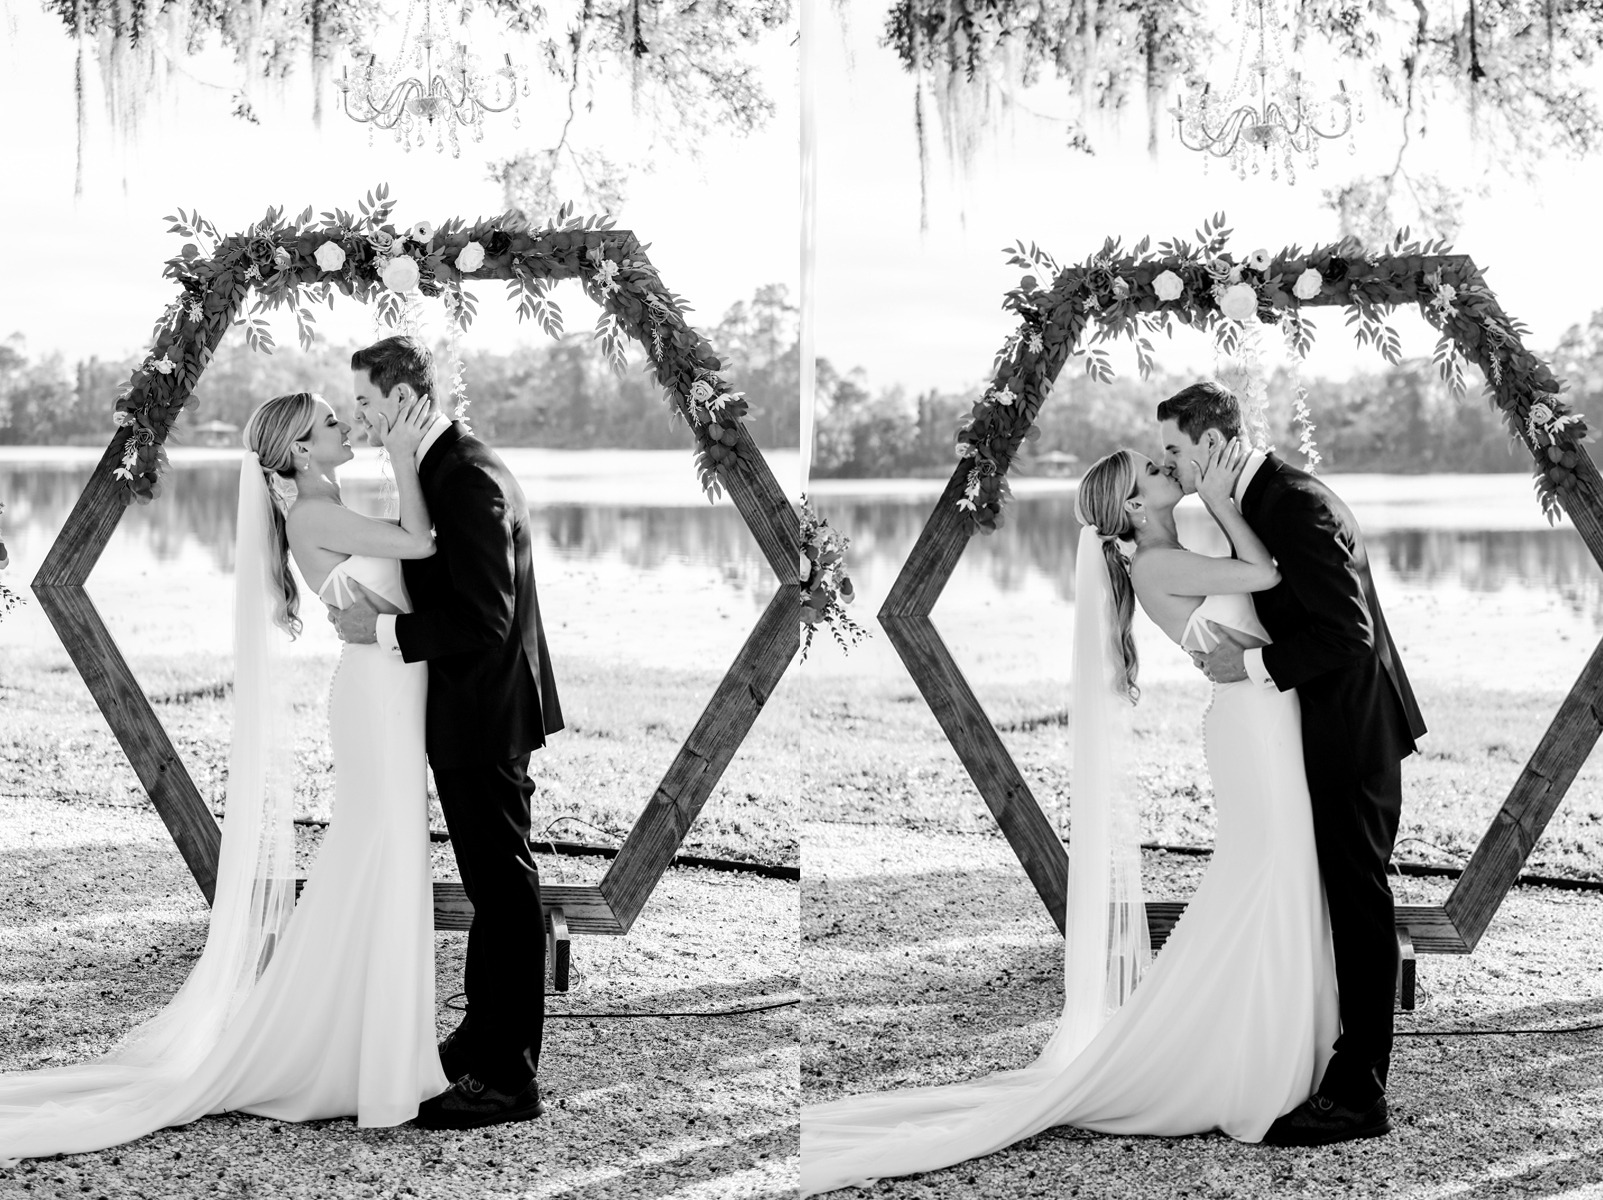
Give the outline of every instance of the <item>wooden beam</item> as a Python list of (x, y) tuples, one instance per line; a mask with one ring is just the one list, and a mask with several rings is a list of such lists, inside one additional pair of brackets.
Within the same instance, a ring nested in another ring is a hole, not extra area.
[(37, 596), (41, 588), (84, 584), (120, 521), (125, 509), (123, 485), (111, 474), (121, 463), (124, 434), (120, 429), (112, 438), (41, 564), (31, 585)]
[(630, 927), (682, 843), (687, 832), (799, 648), (800, 585), (786, 583), (777, 590), (696, 723), (600, 883), (600, 891), (625, 932)]
[[(617, 921), (599, 889), (595, 885), (541, 885), (542, 908), (548, 911), (560, 908), (569, 932), (591, 935), (621, 935), (627, 930)], [(467, 931), (470, 927), (474, 909), (459, 880), (436, 880), (433, 885), (435, 930)]]
[(1471, 949), (1478, 942), (1524, 865), (1554, 812), (1603, 731), (1603, 644), (1598, 645), (1487, 830), (1444, 906)]
[(1067, 871), (1067, 852), (996, 731), (928, 617), (887, 617), (882, 609), (880, 623), (995, 818), (1061, 933), (1065, 926)]
[(221, 838), (220, 828), (86, 591), (81, 586), (36, 584), (32, 588), (149, 796), (209, 904), (213, 900)]
[[(1407, 934), (1415, 951), (1427, 953), (1468, 953), (1470, 949), (1457, 934), (1441, 905), (1396, 905), (1395, 924), (1400, 935)], [(1146, 907), (1151, 945), (1156, 950), (1167, 940), (1187, 904), (1186, 900), (1147, 900)]]
[(741, 466), (726, 482), (726, 489), (781, 584), (799, 584), (800, 526), (798, 514), (779, 486), (769, 466), (746, 430), (742, 429), (740, 438)]
[(1412, 942), (1408, 928), (1404, 925), (1399, 925), (1397, 932), (1399, 947), (1399, 964), (1396, 993), (1398, 1007), (1404, 1011), (1413, 1011), (1416, 1003), (1416, 982), (1417, 978), (1415, 948)]
[(927, 617), (932, 611), (968, 543), (974, 528), (955, 503), (964, 493), (969, 466), (964, 460), (957, 467), (898, 574), (878, 614), (882, 623), (888, 618)]
[(564, 911), (561, 907), (545, 907), (546, 927), (546, 959), (552, 991), (567, 992), (569, 988), (571, 964), (571, 942)]

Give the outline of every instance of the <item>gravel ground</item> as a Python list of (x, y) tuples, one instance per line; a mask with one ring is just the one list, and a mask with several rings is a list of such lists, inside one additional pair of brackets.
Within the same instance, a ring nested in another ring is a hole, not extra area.
[[(212, 1117), (104, 1152), (28, 1162), (0, 1172), (0, 1196), (174, 1198), (201, 1197), (770, 1197), (794, 1193), (797, 1149), (797, 1011), (788, 1007), (748, 1016), (659, 1020), (553, 1019), (548, 1025), (540, 1077), (549, 1108), (542, 1120), (463, 1133), (358, 1129), (351, 1120), (294, 1124), (236, 1115)], [(24, 1069), (77, 1061), (105, 1050), (128, 1025), (158, 1009), (180, 984), (204, 943), (205, 907), (159, 820), (146, 808), (100, 806), (12, 795), (0, 812), (0, 1069)], [(551, 1013), (731, 1008), (796, 996), (798, 888), (793, 883), (715, 872), (671, 870), (627, 938), (576, 938), (571, 992), (551, 999)], [(443, 1034), (457, 1018), (442, 1002), (460, 987), (465, 934), (441, 933), (437, 943), (439, 1026)], [(546, 859), (540, 863), (546, 878), (571, 882), (597, 877), (606, 864)]]
[[(802, 1020), (804, 1101), (898, 1086), (955, 1081), (1031, 1061), (1049, 1034), (1060, 1004), (1061, 942), (1005, 842), (998, 837), (812, 822), (803, 825), (802, 966), (808, 997)], [(1405, 1197), (1411, 1200), (1510, 1196), (1603, 1198), (1603, 1031), (1562, 1035), (1401, 1037), (1395, 1046), (1389, 1095), (1396, 1129), (1389, 1137), (1316, 1150), (1242, 1146), (1219, 1134), (1177, 1139), (1119, 1138), (1057, 1128), (978, 1162), (873, 1186), (869, 1195), (967, 1200), (980, 1197)], [(1524, 887), (1513, 890), (1474, 955), (1421, 957), (1418, 1007), (1398, 1018), (1398, 1031), (1548, 1027), (1603, 1023), (1603, 895)], [(1184, 897), (1194, 886), (1205, 860), (1149, 853), (1146, 886), (1153, 898)], [(1399, 899), (1438, 902), (1451, 886), (1444, 880), (1396, 879)]]

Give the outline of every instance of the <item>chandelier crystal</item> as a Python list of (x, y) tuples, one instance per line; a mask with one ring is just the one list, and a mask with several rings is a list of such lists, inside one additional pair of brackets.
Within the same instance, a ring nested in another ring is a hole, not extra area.
[[(1271, 178), (1277, 179), (1283, 165), (1289, 183), (1296, 182), (1295, 154), (1305, 155), (1310, 166), (1318, 165), (1318, 142), (1348, 135), (1355, 120), (1363, 121), (1362, 108), (1338, 81), (1337, 92), (1320, 101), (1298, 68), (1288, 63), (1283, 44), (1283, 29), (1274, 0), (1245, 0), (1254, 22), (1244, 30), (1230, 87), (1217, 95), (1207, 83), (1199, 94), (1178, 97), (1171, 111), (1183, 146), (1228, 161), (1238, 177), (1259, 173), (1263, 158), (1269, 161)], [(1243, 0), (1232, 0), (1232, 20), (1240, 21)], [(1355, 150), (1349, 138), (1349, 154)]]
[[(528, 83), (506, 53), (503, 65), (489, 70), (468, 50), (467, 9), (463, 6), (455, 39), (445, 35), (445, 0), (409, 0), (398, 61), (383, 65), (372, 52), (353, 80), (348, 64), (335, 84), (341, 92), (344, 111), (352, 120), (369, 125), (370, 142), (373, 128), (393, 130), (397, 141), (409, 151), (413, 146), (424, 147), (432, 133), (437, 151), (443, 152), (448, 142), (454, 158), (460, 155), (458, 127), (469, 129), (473, 141), (482, 141), (484, 113), (502, 113), (514, 107), (519, 93), (528, 96)], [(520, 125), (517, 112), (513, 113), (513, 127)], [(422, 8), (421, 24), (417, 24), (418, 8)], [(436, 63), (436, 48), (442, 51)]]

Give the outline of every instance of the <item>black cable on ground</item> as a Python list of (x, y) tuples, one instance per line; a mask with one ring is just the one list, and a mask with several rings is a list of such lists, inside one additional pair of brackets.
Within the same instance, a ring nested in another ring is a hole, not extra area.
[[(545, 1019), (620, 1019), (631, 1018), (728, 1017), (762, 1012), (797, 1005), (802, 1001), (797, 997), (766, 1004), (724, 1010), (649, 1012), (642, 1011), (558, 1012), (545, 1012)], [(454, 1003), (459, 999), (465, 999), (465, 993), (455, 993), (445, 1001), (446, 1006), (457, 1011), (465, 1011), (465, 1006)]]
[[(671, 862), (676, 866), (749, 874), (795, 882), (800, 880), (800, 866), (714, 858), (679, 853)], [(530, 840), (532, 846), (559, 856), (616, 858), (619, 852), (618, 847), (554, 840), (539, 837)], [(329, 822), (324, 818), (294, 818), (295, 825), (325, 829)], [(432, 842), (449, 842), (449, 832), (430, 828), (429, 836)], [(214, 811), (213, 816), (222, 817), (223, 813)]]
[(1583, 1025), (1548, 1028), (1421, 1030), (1394, 1031), (1393, 1037), (1445, 1037), (1468, 1036), (1502, 1036), (1552, 1034), (1574, 1034), (1603, 1030), (1603, 1022)]
[[(1603, 892), (1603, 879), (1571, 878), (1522, 873), (1516, 879), (1515, 886), (1534, 886), (1576, 891)], [(1456, 879), (1463, 874), (1463, 867), (1418, 863), (1404, 860), (1389, 864), (1392, 870), (1400, 874), (1418, 877), (1439, 877)], [(1142, 842), (1140, 849), (1192, 857), (1210, 857), (1213, 852), (1212, 846)], [(857, 821), (835, 818), (818, 818), (817, 823), (873, 828), (902, 828), (877, 821)], [(933, 831), (965, 836), (996, 836), (989, 830), (942, 829)], [(1446, 855), (1453, 853), (1417, 838), (1404, 838), (1403, 842), (1411, 841), (1426, 845)], [(928, 829), (906, 826), (916, 832), (933, 832)]]

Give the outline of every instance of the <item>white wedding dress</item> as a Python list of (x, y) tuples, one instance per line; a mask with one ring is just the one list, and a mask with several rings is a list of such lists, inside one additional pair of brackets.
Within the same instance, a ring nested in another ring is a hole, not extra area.
[[(332, 681), (328, 707), (337, 791), (331, 821), (307, 882), (268, 960), (238, 1008), (215, 1031), (170, 1029), (142, 1037), (91, 1063), (0, 1076), (0, 1160), (98, 1150), (213, 1113), (235, 1111), (294, 1121), (354, 1116), (361, 1126), (394, 1126), (415, 1117), (420, 1102), (447, 1089), (435, 1041), (433, 914), (424, 748), (427, 664), (406, 662), (375, 645), (345, 645)], [(411, 611), (398, 560), (358, 556), (342, 561), (324, 582), (319, 596), (342, 607), (351, 601), (349, 581), (355, 579), (402, 611)], [(183, 992), (152, 1026), (180, 1009)]]
[[(989, 1154), (1058, 1124), (1112, 1134), (1183, 1135), (1219, 1130), (1241, 1141), (1260, 1142), (1274, 1119), (1306, 1100), (1320, 1079), (1338, 1032), (1335, 978), (1327, 910), (1317, 862), (1296, 694), (1244, 681), (1216, 685), (1205, 720), (1205, 749), (1215, 797), (1217, 832), (1213, 858), (1183, 916), (1131, 995), (1079, 1053), (1064, 1063), (1049, 1047), (1033, 1065), (963, 1083), (848, 1097), (802, 1109), (802, 1195), (945, 1167)], [(1214, 642), (1205, 619), (1269, 640), (1245, 594), (1208, 597), (1188, 621), (1181, 646), (1208, 650)]]

